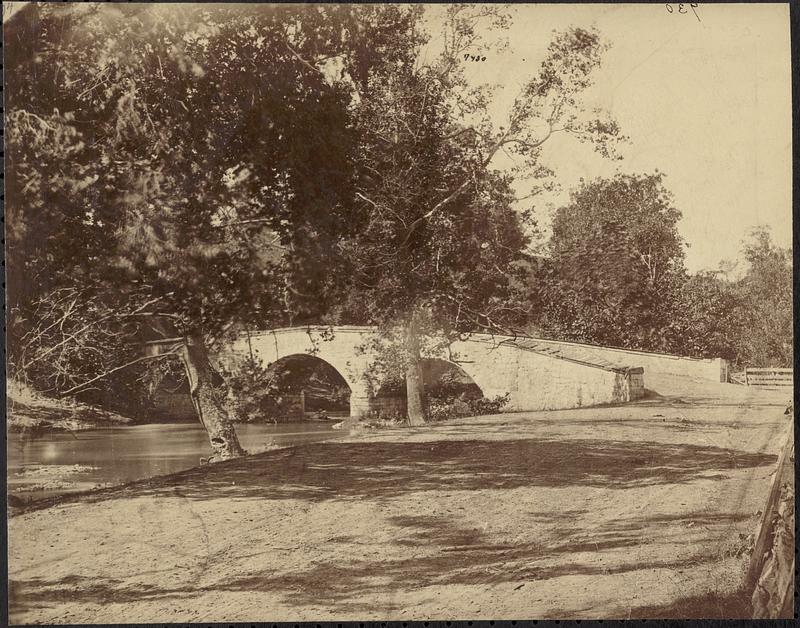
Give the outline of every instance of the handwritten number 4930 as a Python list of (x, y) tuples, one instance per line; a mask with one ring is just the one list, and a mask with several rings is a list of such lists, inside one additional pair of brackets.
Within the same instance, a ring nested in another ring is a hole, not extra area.
[[(698, 21), (701, 21), (697, 12), (698, 3), (691, 3), (687, 6), (689, 6), (694, 14)], [(687, 9), (685, 4), (679, 3), (681, 4), (677, 4), (677, 13), (684, 14), (688, 13)], [(673, 13), (676, 11), (673, 4), (668, 3), (665, 5), (668, 13)]]

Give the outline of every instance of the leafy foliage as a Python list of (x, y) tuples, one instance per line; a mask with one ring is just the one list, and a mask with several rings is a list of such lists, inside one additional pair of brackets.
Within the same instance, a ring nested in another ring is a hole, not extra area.
[(353, 142), (348, 115), (352, 88), (329, 63), (365, 43), (351, 7), (321, 6), (309, 11), (297, 6), (93, 5), (32, 5), (26, 17), (5, 27), (15, 44), (6, 51), (8, 127), (9, 306), (19, 332), (9, 339), (12, 356), (22, 351), (17, 340), (27, 334), (39, 300), (73, 287), (110, 310), (149, 303), (140, 316), (168, 316), (178, 333), (218, 334), (233, 322), (263, 326), (318, 314), (324, 306), (325, 284), (336, 261), (330, 253), (333, 239), (349, 226), (346, 209), (351, 187), (350, 158)]
[(721, 357), (728, 360), (735, 360), (737, 356), (736, 311), (739, 306), (739, 300), (733, 287), (718, 277), (717, 273), (700, 272), (686, 278), (680, 285), (673, 298), (669, 321), (663, 330), (664, 338), (664, 345), (670, 353), (699, 357)]
[(571, 203), (556, 212), (549, 248), (550, 256), (530, 266), (531, 297), (534, 313), (528, 324), (535, 332), (563, 339), (700, 357), (722, 357), (742, 366), (791, 366), (792, 360), (791, 254), (773, 245), (768, 229), (757, 228), (743, 245), (742, 255), (748, 267), (741, 279), (727, 280), (718, 272), (699, 272), (690, 276), (683, 267), (684, 243), (677, 230), (681, 213), (676, 209), (659, 173), (648, 175), (618, 175), (612, 179), (586, 182), (572, 194)]
[(779, 248), (774, 244), (769, 230), (763, 226), (753, 230), (743, 246), (743, 255), (748, 265), (746, 274), (733, 287), (739, 302), (734, 311), (735, 354), (737, 363), (743, 366), (758, 367), (793, 367), (793, 314), (792, 289), (793, 283), (791, 250)]
[(279, 381), (281, 373), (275, 369), (271, 369), (259, 359), (248, 356), (245, 360), (237, 364), (235, 369), (230, 371), (223, 369), (221, 373), (228, 385), (230, 395), (229, 399), (230, 409), (238, 420), (246, 422), (256, 422), (271, 421), (276, 422), (286, 414), (282, 412)]
[(591, 84), (591, 74), (599, 65), (604, 46), (597, 33), (575, 29), (556, 35), (539, 73), (528, 81), (510, 112), (507, 126), (492, 128), (487, 109), (489, 88), (470, 88), (464, 78), (460, 55), (466, 49), (474, 51), (486, 45), (476, 34), (476, 24), (485, 19), (502, 28), (507, 19), (499, 8), (457, 6), (449, 7), (443, 54), (431, 64), (413, 63), (425, 39), (412, 19), (398, 26), (398, 40), (408, 41), (406, 52), (378, 61), (360, 86), (356, 113), (359, 148), (357, 167), (356, 207), (359, 229), (343, 246), (353, 280), (337, 314), (341, 319), (381, 324), (406, 323), (424, 309), (439, 330), (448, 333), (496, 328), (518, 322), (523, 307), (515, 290), (523, 276), (520, 267), (528, 241), (525, 222), (530, 213), (515, 211), (510, 175), (502, 175), (490, 166), (499, 150), (508, 150), (523, 158), (526, 172), (539, 172), (540, 147), (558, 132), (594, 142), (599, 151), (610, 154), (619, 135), (615, 124), (582, 119), (581, 93)]
[(663, 176), (658, 173), (650, 175), (618, 175), (614, 178), (585, 182), (573, 192), (570, 204), (559, 209), (554, 217), (549, 260), (539, 275), (533, 296), (543, 306), (537, 323), (551, 334), (572, 340), (643, 349), (664, 350), (662, 330), (668, 323), (671, 310), (671, 300), (685, 273), (683, 266), (683, 242), (676, 229), (680, 215), (663, 184)]
[(489, 399), (482, 396), (475, 398), (467, 398), (463, 396), (451, 397), (431, 397), (428, 402), (426, 417), (432, 421), (441, 421), (463, 416), (480, 416), (500, 413), (511, 397), (507, 394), (499, 395)]

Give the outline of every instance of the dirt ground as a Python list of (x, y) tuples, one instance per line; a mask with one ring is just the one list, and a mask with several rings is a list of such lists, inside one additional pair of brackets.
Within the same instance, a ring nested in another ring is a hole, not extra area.
[(12, 623), (74, 623), (460, 619), (589, 618), (742, 616), (746, 607), (735, 595), (779, 452), (792, 421), (783, 412), (792, 390), (758, 391), (750, 388), (663, 378), (657, 396), (625, 406), (476, 417), (423, 428), (360, 433), (347, 439), (280, 450), (29, 508), (9, 518), (10, 619)]

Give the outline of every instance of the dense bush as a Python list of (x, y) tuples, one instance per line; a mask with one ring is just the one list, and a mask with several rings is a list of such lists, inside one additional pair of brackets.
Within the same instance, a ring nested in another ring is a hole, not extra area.
[(363, 421), (366, 425), (378, 427), (389, 427), (402, 425), (406, 423), (407, 419), (403, 413), (397, 411), (387, 410), (371, 410)]
[[(624, 176), (585, 184), (573, 193), (573, 203), (557, 211), (548, 256), (531, 260), (527, 284), (534, 287), (529, 295), (532, 313), (526, 332), (555, 339), (699, 357), (723, 357), (737, 367), (791, 367), (793, 363), (792, 251), (775, 243), (768, 227), (755, 227), (744, 241), (738, 262), (721, 262), (719, 270), (690, 273), (683, 267), (683, 242), (676, 230), (680, 214), (671, 205), (671, 197), (662, 184), (662, 175), (639, 177)], [(640, 197), (651, 199), (642, 205)]]
[(469, 403), (472, 414), (477, 416), (500, 413), (510, 400), (510, 396), (508, 392), (507, 394), (495, 396), (493, 399), (482, 397), (478, 399), (471, 400)]
[(483, 397), (471, 398), (463, 393), (455, 397), (430, 397), (428, 401), (426, 417), (428, 421), (440, 421), (462, 416), (476, 416), (500, 413), (511, 397), (507, 394), (490, 399)]
[(282, 410), (280, 397), (278, 393), (278, 384), (279, 374), (263, 365), (260, 360), (249, 357), (234, 370), (221, 369), (222, 374), (225, 379), (229, 392), (228, 400), (229, 410), (233, 415), (236, 421), (245, 422), (279, 422), (285, 414)]

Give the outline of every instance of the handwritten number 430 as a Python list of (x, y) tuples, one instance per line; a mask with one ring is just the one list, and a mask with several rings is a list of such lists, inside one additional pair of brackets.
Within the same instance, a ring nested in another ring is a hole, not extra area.
[[(688, 13), (687, 5), (681, 3), (677, 5), (677, 13), (684, 14)], [(689, 6), (694, 14), (698, 21), (701, 21), (697, 12), (698, 3), (690, 3)], [(676, 10), (672, 4), (668, 3), (665, 5), (668, 13), (674, 13)]]

